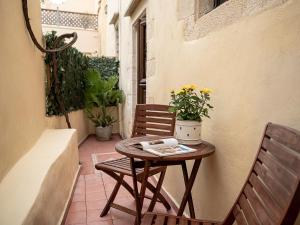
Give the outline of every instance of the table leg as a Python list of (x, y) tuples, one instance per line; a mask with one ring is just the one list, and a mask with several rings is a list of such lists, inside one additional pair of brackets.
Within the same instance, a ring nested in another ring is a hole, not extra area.
[(160, 193), (161, 187), (166, 173), (166, 169), (164, 170), (160, 173), (160, 176), (156, 187), (156, 191), (153, 195), (151, 202), (147, 211), (150, 212), (152, 212), (157, 201), (158, 196)]
[(142, 208), (143, 204), (143, 203), (145, 195), (147, 184), (148, 179), (149, 175), (150, 163), (151, 165), (150, 161), (145, 161), (144, 171), (144, 175), (142, 179), (140, 193), (140, 203)]
[[(189, 207), (190, 215), (191, 218), (195, 218), (194, 207), (192, 198), (192, 194), (193, 193), (189, 192), (188, 199), (188, 203)], [(187, 188), (189, 177), (188, 178), (188, 173), (187, 168), (185, 160), (181, 165), (183, 174), (183, 176), (185, 184), (185, 188)]]
[(135, 225), (140, 225), (141, 221), (141, 208), (138, 188), (137, 181), (136, 169), (134, 163), (134, 158), (130, 158), (130, 163), (132, 172), (133, 186), (134, 193), (136, 206), (136, 214)]
[(198, 160), (195, 160), (191, 173), (190, 177), (188, 177), (187, 169), (186, 166), (186, 162), (182, 163), (182, 167), (183, 175), (185, 183), (186, 189), (182, 199), (180, 207), (177, 214), (178, 216), (182, 216), (187, 202), (189, 202), (189, 206), (190, 214), (191, 218), (195, 218), (195, 215), (193, 203), (191, 192), (196, 176), (201, 163), (201, 159), (196, 159)]

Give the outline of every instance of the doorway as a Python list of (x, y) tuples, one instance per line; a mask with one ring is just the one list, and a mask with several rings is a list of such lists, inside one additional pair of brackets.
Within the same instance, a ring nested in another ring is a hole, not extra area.
[(138, 19), (137, 24), (137, 103), (140, 104), (146, 104), (146, 88), (147, 90), (146, 80), (147, 52), (146, 31), (146, 14), (144, 14)]

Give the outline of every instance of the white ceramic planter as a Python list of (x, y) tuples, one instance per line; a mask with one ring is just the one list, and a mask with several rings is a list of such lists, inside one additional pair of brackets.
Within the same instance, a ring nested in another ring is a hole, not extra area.
[(96, 127), (95, 134), (96, 132), (96, 136), (98, 140), (103, 141), (109, 140), (111, 139), (112, 131), (112, 126), (103, 127), (99, 126), (100, 127)]
[(192, 145), (196, 145), (201, 143), (201, 122), (196, 121), (184, 120), (176, 120), (175, 131), (175, 136), (180, 143), (183, 144)]

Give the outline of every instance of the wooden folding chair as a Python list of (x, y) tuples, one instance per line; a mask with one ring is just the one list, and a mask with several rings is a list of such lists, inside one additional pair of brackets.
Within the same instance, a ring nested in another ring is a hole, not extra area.
[[(169, 112), (169, 106), (165, 105), (149, 104), (141, 104), (136, 106), (134, 125), (132, 133), (132, 137), (148, 135), (173, 136), (174, 135), (175, 119), (175, 113)], [(136, 215), (136, 212), (123, 206), (114, 203), (115, 198), (121, 186), (123, 186), (134, 198), (134, 192), (131, 186), (124, 180), (124, 176), (132, 176), (131, 166), (129, 158), (125, 157), (124, 158), (102, 162), (95, 165), (95, 168), (104, 172), (114, 178), (117, 182), (102, 212), (100, 216), (102, 217), (106, 215), (111, 207), (118, 209), (132, 215)], [(162, 203), (167, 210), (171, 208), (169, 204), (160, 192), (161, 187), (166, 171), (166, 167), (152, 167), (149, 172), (149, 176), (160, 173), (160, 176), (156, 187), (149, 182), (147, 182), (146, 186), (153, 194), (157, 193), (157, 198), (153, 198), (149, 195), (144, 197), (152, 199), (148, 209), (148, 211), (152, 212), (156, 203), (156, 199)], [(137, 169), (137, 180), (141, 181), (144, 175), (143, 169)]]
[(197, 220), (161, 214), (160, 215), (149, 213), (145, 214), (142, 221), (142, 225), (176, 225), (213, 225), (217, 224), (228, 225), (236, 224), (241, 225), (293, 225), (299, 212), (300, 204), (300, 188), (299, 184), (300, 176), (300, 132), (284, 126), (269, 123), (266, 128), (261, 145), (251, 171), (244, 186), (237, 199), (226, 218), (223, 222)]

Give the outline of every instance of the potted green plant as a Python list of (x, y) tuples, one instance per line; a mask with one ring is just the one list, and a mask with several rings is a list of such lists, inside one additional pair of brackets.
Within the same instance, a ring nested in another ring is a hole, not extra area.
[(96, 133), (97, 139), (102, 140), (108, 140), (111, 138), (112, 130), (112, 124), (117, 121), (111, 114), (108, 109), (113, 106), (116, 106), (123, 101), (123, 95), (122, 91), (117, 88), (118, 80), (118, 76), (111, 76), (106, 79), (102, 77), (98, 71), (94, 69), (90, 69), (87, 73), (86, 79), (87, 85), (85, 93), (85, 100), (86, 108), (85, 110), (89, 119), (95, 124), (96, 129)]
[(208, 114), (209, 110), (213, 108), (213, 106), (209, 104), (211, 90), (206, 88), (197, 91), (195, 85), (185, 85), (178, 91), (172, 91), (171, 94), (170, 110), (177, 113), (176, 116), (175, 135), (179, 142), (184, 144), (193, 145), (201, 143), (201, 124), (204, 117), (210, 118)]

